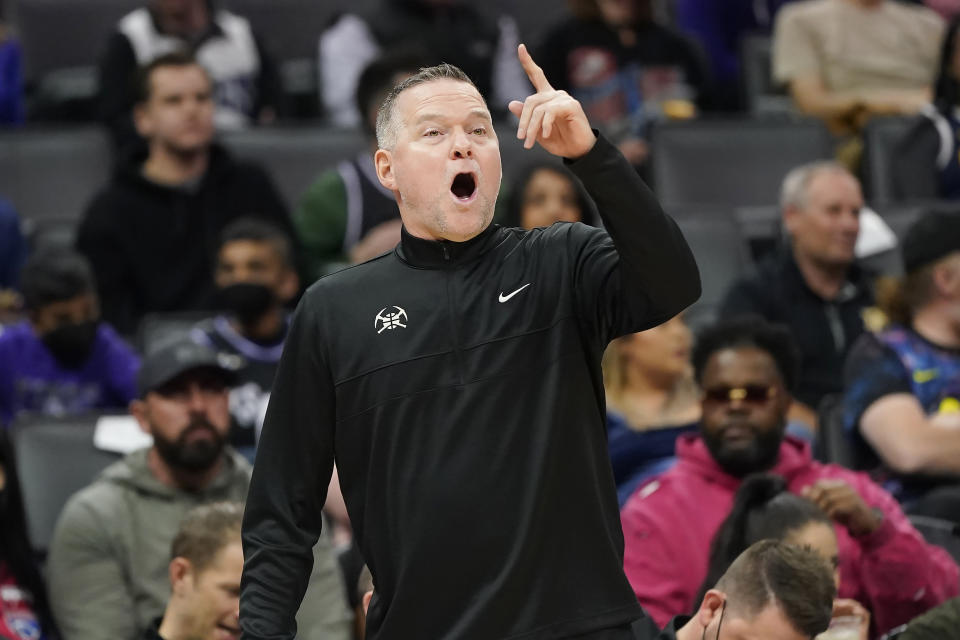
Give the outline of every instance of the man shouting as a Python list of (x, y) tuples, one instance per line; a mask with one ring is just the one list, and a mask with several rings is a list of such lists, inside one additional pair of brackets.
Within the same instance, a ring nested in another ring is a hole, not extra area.
[(606, 448), (601, 356), (610, 339), (662, 323), (696, 300), (701, 289), (696, 264), (681, 234), (619, 151), (593, 131), (578, 101), (552, 87), (521, 44), (518, 55), (537, 93), (508, 107), (519, 119), (518, 137), (563, 158), (597, 203), (608, 232), (569, 222), (529, 231), (490, 225), (502, 175), (499, 145), (485, 101), (467, 76), (450, 64), (427, 68), (394, 87), (379, 111), (375, 162), (380, 182), (395, 194), (403, 222), (402, 240), (393, 252), (319, 280), (305, 295), (293, 320), (266, 417), (244, 521), (245, 557), (240, 619), (245, 639), (293, 639), (294, 617), (309, 575), (312, 546), (322, 528), (321, 510), (334, 461), (360, 548), (372, 572), (375, 588), (367, 619), (367, 638), (431, 640), (586, 638), (590, 640), (632, 638), (631, 623), (644, 615), (622, 570), (623, 542), (614, 483)]

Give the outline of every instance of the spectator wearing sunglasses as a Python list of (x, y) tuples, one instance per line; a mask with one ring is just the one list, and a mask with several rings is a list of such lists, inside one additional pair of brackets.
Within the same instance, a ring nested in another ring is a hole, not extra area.
[(944, 550), (927, 544), (903, 514), (897, 502), (866, 475), (812, 460), (809, 445), (785, 434), (786, 418), (796, 383), (799, 356), (788, 329), (755, 319), (739, 319), (715, 326), (701, 336), (693, 352), (694, 373), (702, 391), (700, 433), (683, 436), (677, 442), (677, 463), (672, 469), (638, 489), (620, 512), (625, 540), (625, 571), (642, 605), (661, 626), (673, 616), (693, 611), (698, 588), (706, 577), (711, 541), (733, 505), (734, 497), (745, 476), (764, 471), (783, 477), (790, 492), (806, 495), (832, 519), (837, 536), (841, 598), (857, 597), (869, 580), (871, 592), (882, 591), (883, 611), (872, 611), (877, 633), (888, 631), (958, 593), (958, 568)]

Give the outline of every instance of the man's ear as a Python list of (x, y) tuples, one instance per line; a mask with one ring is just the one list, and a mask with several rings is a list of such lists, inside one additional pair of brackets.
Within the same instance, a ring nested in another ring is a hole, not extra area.
[(152, 435), (149, 422), (147, 416), (148, 410), (145, 400), (141, 399), (134, 399), (129, 404), (129, 412), (137, 421), (140, 427), (143, 432)]
[(792, 235), (802, 212), (794, 206), (788, 206), (784, 208), (782, 215), (782, 222), (784, 230), (789, 234)]
[(193, 568), (191, 562), (185, 558), (181, 557), (175, 557), (170, 563), (168, 568), (171, 590), (174, 596), (185, 596), (192, 585), (193, 573)]
[(720, 615), (723, 604), (726, 599), (726, 594), (716, 589), (711, 589), (706, 592), (698, 610), (694, 616), (700, 626), (705, 629), (709, 626), (716, 617)]
[(933, 267), (932, 278), (935, 288), (940, 295), (946, 297), (954, 297), (960, 288), (960, 259), (953, 255), (951, 258), (942, 260)]
[(279, 297), (284, 304), (294, 298), (298, 292), (300, 287), (300, 279), (295, 269), (291, 268), (286, 268), (281, 278), (279, 289)]
[(152, 134), (152, 123), (144, 103), (140, 103), (135, 106), (133, 110), (133, 119), (135, 127), (139, 135), (144, 138), (149, 139)]
[(384, 187), (392, 191), (397, 191), (396, 181), (393, 169), (393, 161), (391, 152), (384, 149), (378, 149), (375, 154), (374, 159), (377, 175), (380, 182)]

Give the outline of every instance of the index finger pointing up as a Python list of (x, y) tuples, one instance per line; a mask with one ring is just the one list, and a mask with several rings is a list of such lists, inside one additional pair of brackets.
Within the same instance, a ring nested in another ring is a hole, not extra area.
[(553, 89), (547, 80), (543, 71), (534, 61), (524, 44), (520, 44), (518, 48), (518, 56), (520, 63), (537, 92), (552, 91)]

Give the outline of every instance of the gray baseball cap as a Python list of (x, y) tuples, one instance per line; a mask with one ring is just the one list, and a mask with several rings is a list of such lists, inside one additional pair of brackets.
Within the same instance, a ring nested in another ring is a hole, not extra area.
[(142, 399), (147, 393), (156, 389), (187, 371), (195, 369), (214, 369), (220, 372), (229, 387), (236, 383), (235, 365), (231, 362), (229, 356), (222, 357), (215, 351), (190, 339), (188, 335), (174, 339), (156, 348), (143, 359), (138, 377), (138, 393)]

